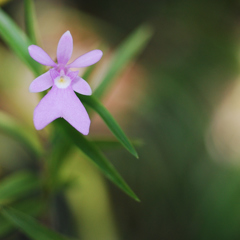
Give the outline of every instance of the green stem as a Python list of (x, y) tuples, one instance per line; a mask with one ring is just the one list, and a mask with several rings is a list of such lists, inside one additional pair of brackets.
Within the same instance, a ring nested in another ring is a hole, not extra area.
[(33, 44), (37, 45), (38, 41), (37, 39), (36, 28), (37, 30), (36, 24), (37, 26), (36, 15), (34, 5), (34, 4), (33, 0), (24, 0), (25, 16), (25, 22), (27, 34), (31, 40)]

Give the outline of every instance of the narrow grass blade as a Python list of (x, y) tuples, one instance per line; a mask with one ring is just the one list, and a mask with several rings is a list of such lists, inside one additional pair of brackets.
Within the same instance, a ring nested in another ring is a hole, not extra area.
[(42, 147), (39, 140), (35, 134), (31, 131), (25, 127), (21, 125), (11, 117), (5, 113), (0, 111), (0, 132), (3, 132), (11, 136), (19, 141), (33, 156), (37, 157), (41, 155), (43, 151)]
[(81, 100), (84, 103), (88, 105), (92, 108), (98, 113), (109, 128), (123, 146), (133, 155), (137, 158), (138, 158), (137, 152), (136, 151), (131, 143), (123, 131), (115, 120), (106, 108), (93, 96), (87, 96), (79, 95), (78, 93), (78, 96)]
[(68, 239), (42, 225), (36, 220), (30, 216), (23, 213), (17, 210), (16, 209), (3, 207), (0, 211), (1, 215), (8, 221), (10, 222), (32, 239), (35, 240), (66, 240)]
[[(45, 207), (44, 205), (46, 205), (39, 199), (28, 199), (14, 204), (12, 205), (11, 206), (18, 210), (22, 211), (31, 216), (35, 216), (35, 217), (39, 215)], [(14, 230), (14, 225), (7, 221), (5, 219), (3, 216), (0, 216), (0, 238), (5, 236)]]
[(36, 15), (34, 5), (34, 1), (32, 0), (24, 0), (25, 16), (25, 23), (28, 37), (29, 37), (33, 44), (37, 45), (38, 41), (37, 40), (36, 28), (37, 30), (36, 23)]
[(59, 177), (59, 172), (62, 166), (73, 146), (70, 141), (68, 141), (63, 133), (58, 131), (55, 131), (51, 140), (52, 147), (51, 149), (51, 153), (47, 155), (46, 163), (48, 164), (49, 178), (50, 178), (48, 182), (49, 182), (51, 188), (55, 189), (59, 187), (60, 182)]
[(98, 97), (96, 98), (101, 98), (102, 96), (105, 92), (107, 88), (111, 85), (115, 78), (128, 64), (131, 61), (139, 54), (140, 54), (150, 39), (152, 35), (152, 29), (147, 25), (142, 25), (131, 34), (119, 47), (116, 51), (116, 52), (113, 58), (109, 67), (109, 69), (106, 75), (100, 84), (94, 92), (94, 96)]
[[(123, 147), (122, 146), (117, 140), (110, 138), (103, 137), (99, 137), (97, 138), (91, 139), (91, 142), (95, 145), (102, 150), (111, 150), (119, 148)], [(138, 146), (142, 146), (143, 144), (142, 140), (135, 139), (137, 140), (131, 140), (132, 145), (138, 147)]]
[(41, 68), (40, 64), (33, 60), (30, 56), (28, 52), (28, 46), (32, 44), (32, 43), (27, 37), (24, 33), (12, 20), (1, 8), (0, 10), (0, 35), (1, 37), (5, 42), (14, 52), (27, 66), (31, 68), (36, 75), (40, 75), (41, 73)]
[(73, 127), (63, 120), (64, 121), (58, 120), (59, 126), (61, 121), (61, 126), (65, 133), (68, 138), (73, 141), (78, 148), (96, 164), (108, 179), (109, 179), (127, 194), (131, 197), (137, 201), (139, 201), (138, 197), (135, 194), (127, 184), (122, 178), (117, 171), (113, 166), (105, 157), (99, 150), (96, 146), (89, 141), (81, 134), (73, 128)]
[(7, 201), (15, 200), (20, 197), (24, 196), (36, 190), (39, 190), (40, 186), (40, 184), (39, 180), (33, 173), (23, 171), (25, 172), (21, 172), (13, 174), (2, 180), (0, 180), (0, 203), (9, 202)]
[(88, 67), (84, 73), (82, 77), (84, 80), (88, 81), (89, 76), (90, 76), (94, 69), (96, 65), (92, 65)]

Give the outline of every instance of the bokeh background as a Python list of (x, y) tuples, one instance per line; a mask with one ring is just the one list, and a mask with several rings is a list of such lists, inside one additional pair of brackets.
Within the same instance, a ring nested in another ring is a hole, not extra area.
[[(144, 240), (148, 239), (177, 240), (201, 240), (214, 239), (219, 240), (240, 239), (240, 58), (240, 1), (218, 0), (150, 0), (146, 1), (108, 0), (65, 0), (35, 0), (39, 29), (39, 34), (43, 48), (54, 58), (59, 37), (67, 30), (71, 31), (74, 41), (74, 57), (98, 47), (104, 51), (104, 57), (97, 74), (104, 74), (104, 67), (108, 61), (108, 57), (123, 39), (141, 24), (148, 23), (153, 29), (153, 37), (139, 58), (125, 69), (103, 100), (104, 104), (112, 113), (131, 139), (141, 139), (143, 144), (137, 148), (140, 157), (137, 161), (123, 149), (106, 150), (106, 154), (141, 199), (141, 203), (135, 202), (99, 174), (97, 170), (85, 162), (79, 162), (79, 168), (75, 171), (68, 166), (63, 174), (80, 176), (80, 190), (73, 193), (69, 192), (65, 198), (59, 195), (52, 211), (54, 227), (65, 234), (71, 231), (71, 218), (75, 219), (75, 227), (83, 240)], [(25, 91), (34, 77), (27, 68), (1, 42), (0, 49), (0, 108), (28, 124), (32, 126), (32, 112), (38, 101), (38, 97)], [(18, 144), (5, 135), (0, 135), (1, 162), (4, 170), (22, 168), (31, 161)], [(24, 27), (22, 1), (14, 0), (2, 6), (23, 29)], [(91, 126), (91, 136), (112, 135), (96, 115)], [(91, 79), (93, 89), (99, 77), (95, 74)]]

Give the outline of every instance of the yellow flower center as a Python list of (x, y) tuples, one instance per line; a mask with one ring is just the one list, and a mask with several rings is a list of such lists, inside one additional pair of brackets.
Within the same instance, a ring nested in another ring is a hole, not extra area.
[(55, 85), (59, 88), (63, 88), (62, 89), (66, 88), (70, 85), (71, 81), (71, 79), (67, 76), (60, 76), (54, 79), (54, 81)]

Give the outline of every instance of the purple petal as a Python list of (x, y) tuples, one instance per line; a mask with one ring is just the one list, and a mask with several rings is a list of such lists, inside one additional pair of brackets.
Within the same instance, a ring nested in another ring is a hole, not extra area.
[(71, 71), (66, 75), (72, 80), (73, 80), (78, 76), (79, 72), (80, 71)]
[(53, 67), (58, 66), (56, 64), (45, 51), (41, 48), (35, 45), (30, 45), (28, 48), (29, 53), (32, 58), (36, 61), (42, 64), (42, 65), (51, 66)]
[(45, 73), (36, 78), (30, 85), (29, 90), (31, 92), (41, 92), (48, 89), (49, 88), (53, 85), (53, 81), (51, 77), (50, 73), (49, 71)]
[(100, 60), (103, 54), (101, 50), (93, 50), (79, 57), (71, 63), (68, 66), (68, 67), (73, 68), (77, 68), (86, 67), (94, 64)]
[(60, 89), (54, 86), (44, 98), (43, 98), (35, 109), (34, 114), (34, 124), (37, 130), (39, 130), (43, 128), (51, 122), (57, 118), (62, 117), (67, 121), (75, 128), (80, 132), (85, 135), (89, 134), (90, 120), (88, 114), (84, 107), (73, 91), (70, 87), (66, 89)]
[(37, 106), (34, 111), (34, 115), (33, 119), (35, 127), (38, 131), (42, 129), (54, 120), (60, 117), (62, 113), (61, 109), (61, 105), (59, 101), (61, 100), (61, 96), (58, 91), (58, 90), (59, 89), (54, 86), (53, 87), (41, 100)]
[(73, 82), (72, 84), (72, 88), (74, 91), (84, 95), (91, 95), (92, 93), (92, 91), (88, 83), (83, 79), (79, 77), (77, 77)]
[(90, 123), (90, 119), (86, 110), (83, 105), (78, 98), (71, 88), (66, 88), (68, 89), (64, 90), (64, 95), (62, 99), (62, 108), (63, 118), (67, 121), (76, 129), (83, 134), (86, 135), (89, 133)]
[(50, 73), (52, 80), (53, 80), (61, 75), (59, 73), (58, 71), (54, 69), (50, 69)]
[(57, 49), (57, 54), (58, 64), (61, 64), (66, 65), (67, 63), (70, 59), (72, 54), (73, 48), (73, 40), (71, 35), (69, 31), (66, 31), (62, 36), (59, 41)]

